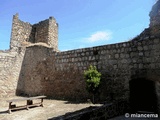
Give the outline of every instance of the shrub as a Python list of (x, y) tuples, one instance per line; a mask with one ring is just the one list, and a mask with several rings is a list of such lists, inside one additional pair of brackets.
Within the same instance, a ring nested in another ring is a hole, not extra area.
[(90, 65), (89, 69), (85, 71), (84, 72), (84, 77), (86, 81), (86, 87), (87, 91), (93, 95), (93, 103), (94, 101), (94, 97), (96, 93), (98, 90), (100, 83), (101, 77), (101, 73), (97, 71), (96, 67), (91, 65)]

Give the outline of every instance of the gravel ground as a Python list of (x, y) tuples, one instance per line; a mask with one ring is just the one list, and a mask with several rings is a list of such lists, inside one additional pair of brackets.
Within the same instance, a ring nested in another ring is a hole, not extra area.
[[(8, 103), (5, 101), (15, 98), (23, 98), (21, 97), (11, 97), (9, 98), (0, 98), (0, 120), (47, 120), (47, 119), (62, 115), (66, 114), (64, 113), (72, 112), (91, 106), (99, 106), (99, 104), (94, 105), (90, 103), (81, 103), (77, 104), (73, 103), (70, 103), (67, 101), (54, 100), (44, 99), (44, 107), (37, 107), (31, 108), (28, 110), (26, 109), (14, 111), (10, 114), (7, 112), (8, 108)], [(17, 106), (24, 105), (26, 104), (26, 101), (23, 101), (15, 103)], [(37, 100), (32, 102), (34, 102), (34, 103), (38, 102)]]

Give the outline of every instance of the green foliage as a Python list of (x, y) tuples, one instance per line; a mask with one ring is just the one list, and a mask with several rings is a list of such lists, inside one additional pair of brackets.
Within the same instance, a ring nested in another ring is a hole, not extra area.
[(100, 83), (101, 77), (101, 73), (98, 72), (95, 66), (90, 65), (89, 69), (85, 71), (84, 72), (84, 77), (86, 81), (86, 88), (89, 93), (91, 93), (95, 94), (97, 91)]

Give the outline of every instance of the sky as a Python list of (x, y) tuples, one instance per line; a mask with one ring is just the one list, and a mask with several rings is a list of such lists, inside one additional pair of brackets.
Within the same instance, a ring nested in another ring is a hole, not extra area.
[(19, 13), (19, 19), (23, 21), (28, 22), (32, 24), (38, 23), (40, 21), (47, 19), (51, 16), (55, 18), (59, 26), (58, 37), (58, 46), (60, 51), (64, 51), (69, 50), (90, 47), (104, 45), (118, 43), (127, 41), (135, 37), (140, 33), (146, 28), (149, 27), (149, 13), (152, 7), (156, 0), (131, 0), (133, 1), (127, 0), (31, 0), (1, 0), (0, 3), (0, 50), (4, 50), (9, 49), (10, 40), (12, 23), (12, 18), (14, 14)]

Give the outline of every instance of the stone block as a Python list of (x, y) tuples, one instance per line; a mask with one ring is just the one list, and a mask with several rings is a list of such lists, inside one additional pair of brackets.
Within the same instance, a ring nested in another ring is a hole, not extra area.
[(155, 69), (155, 67), (156, 67), (154, 63), (151, 63), (150, 65), (151, 69)]
[(150, 54), (149, 51), (145, 51), (144, 55), (146, 56), (144, 57), (149, 57)]
[(143, 56), (143, 52), (139, 52), (139, 56)]
[(124, 48), (121, 48), (121, 52), (123, 53), (124, 52)]
[(143, 48), (146, 52), (148, 50), (148, 46), (143, 46)]
[(160, 42), (160, 40), (158, 39), (154, 39), (154, 43), (157, 44)]
[(121, 53), (120, 56), (120, 58), (125, 58), (125, 54)]
[(142, 69), (143, 68), (143, 64), (139, 64), (139, 69)]
[(118, 59), (119, 58), (119, 54), (115, 54), (115, 58)]
[(128, 54), (126, 54), (125, 57), (128, 58), (131, 56)]
[(138, 50), (141, 51), (143, 50), (143, 47), (139, 46), (138, 45)]

